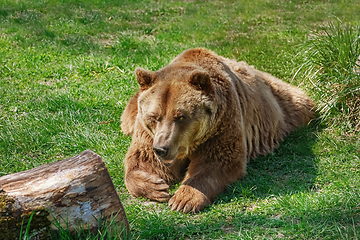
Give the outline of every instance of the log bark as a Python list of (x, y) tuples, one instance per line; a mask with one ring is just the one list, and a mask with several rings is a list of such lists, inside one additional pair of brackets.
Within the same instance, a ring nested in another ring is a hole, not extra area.
[(85, 229), (96, 230), (100, 219), (111, 219), (124, 226), (125, 232), (129, 231), (129, 226), (124, 209), (116, 191), (104, 162), (99, 155), (89, 150), (87, 150), (71, 158), (37, 167), (26, 171), (4, 176), (0, 178), (0, 239), (19, 239), (20, 230), (23, 219), (25, 224), (32, 211), (36, 209), (35, 213), (30, 224), (32, 231), (37, 233), (35, 239), (45, 239), (49, 228), (57, 228), (53, 223), (58, 222), (62, 228), (72, 231), (80, 225)]
[(359, 55), (356, 61), (356, 64), (354, 68), (354, 72), (358, 74), (360, 74), (360, 55)]

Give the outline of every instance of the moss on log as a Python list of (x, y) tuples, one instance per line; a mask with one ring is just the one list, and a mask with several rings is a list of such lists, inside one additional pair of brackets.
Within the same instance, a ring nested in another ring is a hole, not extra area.
[[(33, 211), (28, 211), (17, 208), (15, 199), (8, 197), (3, 189), (0, 189), (0, 239), (5, 240), (19, 239), (21, 229), (24, 236), (26, 228), (28, 222)], [(30, 232), (33, 232), (34, 236), (33, 239), (49, 239), (49, 234), (47, 230), (50, 226), (52, 222), (48, 219), (49, 211), (43, 208), (37, 208), (34, 213), (31, 222)]]

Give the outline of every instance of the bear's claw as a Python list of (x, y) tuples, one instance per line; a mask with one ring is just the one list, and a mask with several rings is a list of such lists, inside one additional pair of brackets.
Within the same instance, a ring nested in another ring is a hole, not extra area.
[(172, 211), (183, 211), (185, 214), (191, 212), (196, 213), (202, 210), (206, 206), (210, 204), (211, 203), (207, 197), (200, 191), (188, 185), (182, 185), (175, 193), (175, 194), (169, 201), (169, 207), (170, 207)]

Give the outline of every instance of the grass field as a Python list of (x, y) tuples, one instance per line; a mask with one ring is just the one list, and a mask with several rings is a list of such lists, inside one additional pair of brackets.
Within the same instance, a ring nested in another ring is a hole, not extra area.
[[(134, 239), (360, 239), (360, 136), (354, 127), (360, 118), (332, 117), (335, 113), (327, 111), (329, 117), (318, 119), (307, 126), (289, 135), (272, 154), (253, 159), (248, 166), (248, 174), (244, 179), (228, 187), (227, 191), (219, 196), (213, 205), (196, 215), (171, 212), (167, 205), (131, 197), (124, 186), (123, 160), (131, 139), (120, 132), (120, 116), (129, 98), (138, 88), (133, 72), (137, 65), (153, 71), (165, 65), (183, 50), (194, 47), (206, 47), (225, 57), (246, 61), (258, 69), (268, 72), (303, 89), (319, 103), (328, 101), (323, 94), (326, 88), (315, 88), (312, 80), (301, 73), (295, 74), (303, 63), (307, 53), (301, 46), (315, 35), (324, 35), (323, 27), (332, 22), (338, 23), (339, 19), (350, 26), (360, 26), (360, 2), (356, 0), (300, 0), (186, 1), (52, 0), (24, 1), (0, 0), (0, 177), (73, 156), (88, 148), (101, 155), (106, 163), (127, 214)], [(351, 75), (354, 96), (359, 96), (359, 75)], [(335, 69), (335, 60), (330, 58), (327, 69)], [(314, 72), (327, 73), (315, 62)], [(326, 74), (325, 83), (330, 78)]]

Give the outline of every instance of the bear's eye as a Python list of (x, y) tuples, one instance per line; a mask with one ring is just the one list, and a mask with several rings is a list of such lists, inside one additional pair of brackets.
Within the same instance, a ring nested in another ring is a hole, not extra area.
[(184, 120), (186, 118), (184, 116), (180, 116), (176, 118), (176, 121), (180, 122)]
[(154, 122), (157, 122), (158, 121), (158, 117), (154, 116), (150, 116), (150, 120)]

